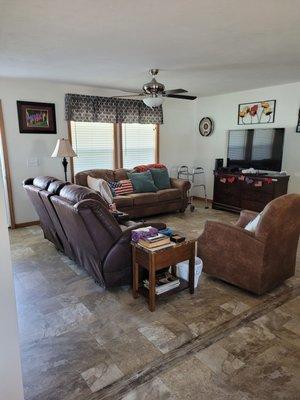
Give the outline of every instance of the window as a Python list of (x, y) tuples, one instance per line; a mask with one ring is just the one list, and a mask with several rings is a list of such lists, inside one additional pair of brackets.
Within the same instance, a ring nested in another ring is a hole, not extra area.
[(114, 123), (75, 122), (71, 122), (72, 145), (78, 156), (73, 159), (74, 165), (74, 173), (89, 169), (101, 169), (103, 168), (114, 169)]
[(157, 132), (156, 125), (150, 124), (122, 124), (122, 150), (123, 168), (132, 168), (138, 165), (143, 164), (148, 164), (156, 162), (156, 142)]
[(81, 171), (89, 169), (97, 169), (132, 168), (140, 164), (146, 164), (158, 162), (158, 151), (157, 147), (158, 137), (158, 129), (156, 124), (123, 124), (84, 122), (72, 122), (70, 126), (71, 128), (71, 137), (73, 149), (77, 153), (77, 157), (73, 158), (74, 172), (75, 174)]

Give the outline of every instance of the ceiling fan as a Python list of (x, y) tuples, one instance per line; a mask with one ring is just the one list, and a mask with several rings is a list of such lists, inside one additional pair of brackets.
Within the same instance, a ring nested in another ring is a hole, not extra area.
[(130, 95), (118, 96), (114, 96), (118, 98), (123, 97), (143, 97), (143, 102), (151, 108), (155, 107), (159, 107), (163, 102), (165, 97), (182, 99), (187, 100), (193, 100), (198, 97), (195, 96), (184, 95), (180, 93), (187, 93), (187, 90), (181, 89), (165, 90), (165, 85), (158, 82), (155, 78), (159, 71), (159, 69), (150, 69), (149, 72), (152, 77), (151, 81), (144, 84), (142, 88), (143, 92)]

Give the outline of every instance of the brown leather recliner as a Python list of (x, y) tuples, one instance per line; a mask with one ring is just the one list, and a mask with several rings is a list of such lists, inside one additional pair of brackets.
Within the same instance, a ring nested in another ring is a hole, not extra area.
[[(73, 252), (78, 262), (101, 286), (108, 287), (130, 284), (132, 279), (132, 270), (131, 231), (136, 228), (145, 225), (141, 224), (133, 224), (128, 227), (121, 227), (109, 211), (107, 205), (97, 193), (87, 188), (77, 185), (68, 185), (61, 189), (59, 196), (52, 196), (50, 199), (54, 207), (65, 232)], [(150, 223), (160, 229), (165, 228), (165, 224)]]
[(63, 248), (63, 252), (70, 258), (76, 261), (76, 258), (72, 250), (69, 242), (63, 227), (62, 226), (60, 221), (51, 201), (51, 197), (55, 195), (59, 195), (60, 192), (63, 187), (71, 183), (59, 180), (50, 183), (47, 190), (43, 190), (39, 191), (39, 195), (42, 200), (54, 227), (56, 232), (56, 236), (58, 237), (61, 244)]
[(57, 179), (53, 177), (47, 176), (38, 176), (40, 177), (26, 179), (23, 183), (23, 186), (31, 201), (35, 210), (39, 216), (41, 227), (44, 233), (44, 237), (50, 241), (55, 245), (57, 249), (63, 251), (63, 247), (61, 242), (58, 237), (55, 227), (43, 202), (39, 194), (42, 190), (47, 190), (49, 186), (52, 182), (57, 181)]
[(207, 221), (203, 232), (198, 241), (198, 254), (203, 262), (203, 270), (208, 274), (257, 294), (262, 294), (269, 290), (273, 289), (295, 273), (296, 256), (300, 230), (300, 194), (289, 194), (277, 198), (270, 202), (261, 213), (261, 217), (255, 232), (249, 232), (243, 228), (256, 217), (257, 213), (245, 210), (241, 212), (240, 217), (236, 225), (213, 221)]

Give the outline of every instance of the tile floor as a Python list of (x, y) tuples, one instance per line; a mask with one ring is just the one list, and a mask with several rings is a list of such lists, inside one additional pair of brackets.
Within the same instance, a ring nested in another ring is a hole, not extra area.
[[(55, 250), (54, 246), (43, 238), (40, 227), (31, 227), (11, 231), (11, 243), (19, 322), (23, 375), (26, 400), (58, 400), (121, 399), (125, 400), (186, 399), (299, 399), (300, 381), (299, 297), (286, 302), (281, 306), (267, 311), (254, 321), (239, 325), (219, 340), (214, 340), (199, 351), (193, 351), (170, 362), (169, 358), (194, 341), (208, 334), (213, 337), (218, 328), (234, 324), (236, 319), (251, 312), (264, 301), (271, 303), (277, 294), (299, 290), (299, 274), (271, 293), (258, 297), (211, 278), (203, 274), (200, 284), (193, 296), (187, 290), (158, 303), (157, 310), (153, 313), (149, 312), (144, 298), (133, 299), (129, 287), (105, 291), (94, 283), (77, 265)], [(236, 220), (237, 215), (213, 210), (205, 210), (203, 204), (199, 203), (194, 213), (168, 215), (155, 218), (188, 235), (196, 236), (201, 233), (206, 219), (222, 220), (231, 223)], [(159, 365), (161, 360), (164, 365), (145, 380), (135, 379), (137, 373), (145, 372), (150, 365)], [(131, 386), (118, 390), (118, 384), (132, 377)], [(296, 263), (300, 270), (300, 256)]]

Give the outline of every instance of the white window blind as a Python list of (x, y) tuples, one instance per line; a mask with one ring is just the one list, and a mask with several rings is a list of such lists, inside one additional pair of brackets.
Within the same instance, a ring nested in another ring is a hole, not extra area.
[(78, 157), (74, 157), (74, 172), (76, 173), (88, 169), (99, 169), (103, 168), (112, 169), (114, 166), (114, 127), (113, 123), (83, 122), (71, 122), (72, 142), (73, 147)]
[(258, 129), (254, 131), (253, 143), (252, 152), (252, 160), (257, 160), (270, 159), (272, 155), (272, 151), (274, 138), (274, 130)]
[(132, 168), (138, 165), (143, 164), (155, 163), (156, 143), (156, 125), (152, 124), (122, 124), (122, 141), (123, 163), (123, 168)]

